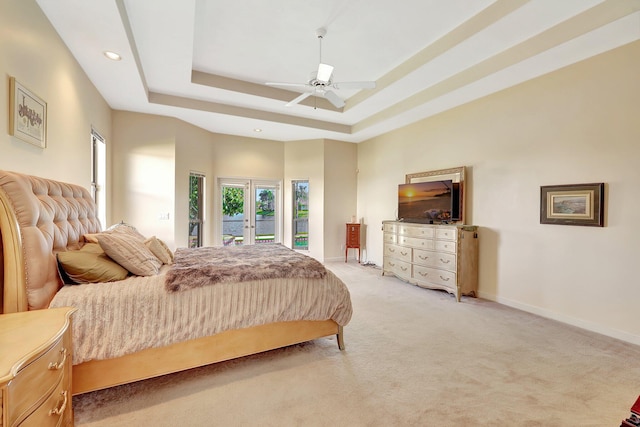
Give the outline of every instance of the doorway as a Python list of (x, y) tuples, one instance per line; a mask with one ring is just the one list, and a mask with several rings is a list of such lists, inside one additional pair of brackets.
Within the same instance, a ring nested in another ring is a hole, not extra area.
[(219, 181), (219, 193), (221, 197), (221, 210), (220, 214), (221, 222), (221, 240), (223, 245), (230, 246), (260, 244), (281, 243), (281, 198), (280, 183), (276, 181), (247, 179), (221, 179)]

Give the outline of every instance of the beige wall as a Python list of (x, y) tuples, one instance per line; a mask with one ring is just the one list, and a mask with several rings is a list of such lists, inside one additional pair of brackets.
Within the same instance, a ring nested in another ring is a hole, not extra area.
[[(179, 120), (152, 115), (119, 111), (113, 111), (112, 164), (110, 178), (112, 196), (110, 206), (110, 223), (123, 221), (135, 225), (144, 236), (154, 235), (163, 240), (171, 247), (175, 247), (175, 221), (176, 211), (175, 207), (176, 191), (175, 185), (176, 137)], [(169, 214), (169, 220), (160, 219), (160, 214)]]
[[(378, 229), (382, 220), (395, 218), (397, 200), (396, 191), (405, 174), (465, 165), (468, 169), (468, 223), (480, 225), (480, 296), (606, 334), (640, 344), (640, 324), (637, 320), (635, 302), (640, 300), (640, 288), (635, 267), (639, 253), (640, 229), (637, 224), (640, 201), (638, 194), (640, 147), (640, 42), (636, 42), (380, 137), (358, 144), (358, 214), (373, 229)], [(602, 228), (539, 224), (540, 185), (606, 182), (606, 227)], [(369, 259), (380, 265), (382, 261), (382, 232), (371, 232), (367, 237)]]
[[(92, 126), (110, 142), (111, 136), (111, 110), (77, 63), (37, 5), (34, 0), (2, 1), (0, 16), (0, 70), (2, 81), (0, 85), (0, 154), (0, 169), (16, 171), (74, 183), (89, 187), (91, 178), (90, 134)], [(46, 101), (48, 106), (47, 135), (47, 148), (42, 149), (9, 135), (9, 77), (15, 77), (25, 86)]]
[[(324, 204), (324, 260), (344, 260), (345, 254), (346, 232), (346, 223), (351, 221), (351, 216), (356, 216), (357, 210), (357, 144), (328, 140), (324, 144), (324, 192), (323, 196)], [(349, 259), (356, 259), (358, 251), (350, 250)]]

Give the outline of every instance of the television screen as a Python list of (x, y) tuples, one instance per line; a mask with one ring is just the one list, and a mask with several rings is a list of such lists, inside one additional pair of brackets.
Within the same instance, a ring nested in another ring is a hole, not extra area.
[(398, 185), (398, 218), (401, 220), (411, 222), (433, 223), (446, 222), (459, 219), (459, 187), (454, 189), (454, 183), (449, 180), (404, 184)]

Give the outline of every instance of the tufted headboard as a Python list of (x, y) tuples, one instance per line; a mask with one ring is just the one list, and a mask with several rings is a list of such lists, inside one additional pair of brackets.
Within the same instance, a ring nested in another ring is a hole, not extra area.
[(102, 231), (97, 215), (96, 206), (88, 190), (80, 186), (13, 172), (0, 171), (0, 255), (0, 282), (2, 286), (0, 297), (0, 312), (7, 313), (46, 308), (61, 285), (57, 269), (56, 252), (80, 247), (83, 234)]

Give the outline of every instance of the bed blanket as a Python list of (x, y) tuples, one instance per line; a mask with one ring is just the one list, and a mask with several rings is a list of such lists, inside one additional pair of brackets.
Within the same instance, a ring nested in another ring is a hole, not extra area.
[(287, 278), (310, 278), (321, 279), (326, 276), (326, 269), (319, 261), (290, 249), (280, 244), (224, 247), (178, 248), (175, 253), (175, 260), (167, 274), (165, 284), (167, 292), (176, 292), (219, 283), (240, 282), (256, 280)]

